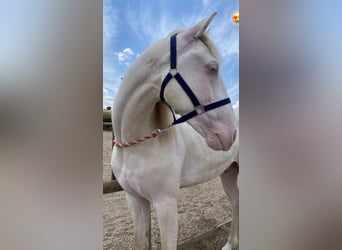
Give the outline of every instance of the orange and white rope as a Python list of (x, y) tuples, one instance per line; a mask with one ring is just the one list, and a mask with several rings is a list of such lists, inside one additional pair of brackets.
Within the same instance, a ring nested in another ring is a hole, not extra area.
[(124, 143), (120, 143), (115, 140), (112, 140), (112, 146), (115, 146), (120, 148), (127, 147), (134, 145), (139, 143), (156, 137), (159, 135), (166, 133), (171, 127), (171, 125), (163, 129), (158, 129), (154, 131), (150, 134), (146, 136), (139, 138), (136, 139), (132, 141)]
[(122, 147), (126, 147), (131, 146), (136, 144), (153, 138), (159, 135), (157, 131), (153, 131), (150, 135), (145, 136), (134, 140), (129, 142), (124, 143), (120, 143), (114, 140), (113, 141), (113, 146), (116, 146), (122, 148)]

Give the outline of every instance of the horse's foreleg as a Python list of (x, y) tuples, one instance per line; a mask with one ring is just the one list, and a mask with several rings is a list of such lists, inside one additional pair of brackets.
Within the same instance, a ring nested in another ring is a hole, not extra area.
[(174, 198), (168, 198), (166, 197), (162, 199), (155, 201), (153, 205), (156, 211), (157, 216), (160, 230), (161, 244), (162, 250), (175, 250), (177, 246), (177, 237), (178, 223), (177, 204), (177, 200)]
[(234, 162), (229, 167), (221, 176), (221, 180), (225, 191), (229, 198), (232, 206), (232, 218), (230, 234), (228, 240), (227, 244), (221, 249), (224, 250), (239, 249), (239, 192), (237, 184), (237, 178), (239, 170), (238, 163)]
[(151, 222), (150, 205), (149, 201), (148, 201), (143, 198), (137, 198), (126, 193), (127, 200), (129, 209), (132, 215), (133, 220), (134, 224), (134, 249), (139, 250), (151, 250)]

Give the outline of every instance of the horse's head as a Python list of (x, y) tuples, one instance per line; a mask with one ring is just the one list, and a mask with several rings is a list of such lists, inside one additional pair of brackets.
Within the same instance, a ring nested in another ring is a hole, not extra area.
[[(223, 81), (220, 75), (220, 65), (218, 53), (204, 31), (217, 13), (213, 13), (212, 15), (186, 30), (179, 31), (177, 37), (177, 70), (190, 88), (197, 98), (200, 104), (204, 106), (222, 99), (227, 98), (228, 95)], [(236, 136), (237, 123), (230, 103), (195, 116), (187, 122), (200, 134), (205, 138), (208, 146), (215, 150), (229, 150), (233, 143)], [(177, 114), (184, 115), (195, 109), (194, 104), (177, 81), (173, 78), (164, 90), (164, 96), (166, 101), (173, 109)]]

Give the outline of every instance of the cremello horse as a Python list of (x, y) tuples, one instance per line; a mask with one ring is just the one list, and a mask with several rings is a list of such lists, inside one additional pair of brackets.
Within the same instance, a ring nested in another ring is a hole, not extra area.
[(134, 223), (134, 248), (141, 250), (151, 248), (150, 237), (150, 204), (155, 208), (160, 229), (162, 250), (175, 250), (177, 246), (177, 235), (178, 225), (177, 202), (181, 188), (208, 181), (220, 175), (225, 190), (232, 204), (232, 217), (231, 232), (227, 243), (223, 249), (233, 249), (238, 247), (238, 190), (237, 186), (238, 164), (238, 145), (237, 122), (224, 85), (219, 73), (219, 59), (215, 48), (204, 32), (216, 13), (213, 14), (189, 29), (180, 30), (157, 42), (144, 52), (130, 68), (123, 81), (115, 100), (112, 118), (115, 137), (111, 163), (113, 171), (118, 181), (126, 192), (128, 204)]

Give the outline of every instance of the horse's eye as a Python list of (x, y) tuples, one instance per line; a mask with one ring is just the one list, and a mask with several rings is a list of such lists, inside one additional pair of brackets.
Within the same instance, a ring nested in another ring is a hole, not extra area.
[(219, 68), (217, 63), (216, 62), (212, 62), (208, 64), (207, 67), (209, 73), (212, 74), (216, 74), (218, 72), (218, 68)]
[(216, 73), (217, 71), (218, 70), (214, 67), (210, 67), (209, 69), (210, 73)]

